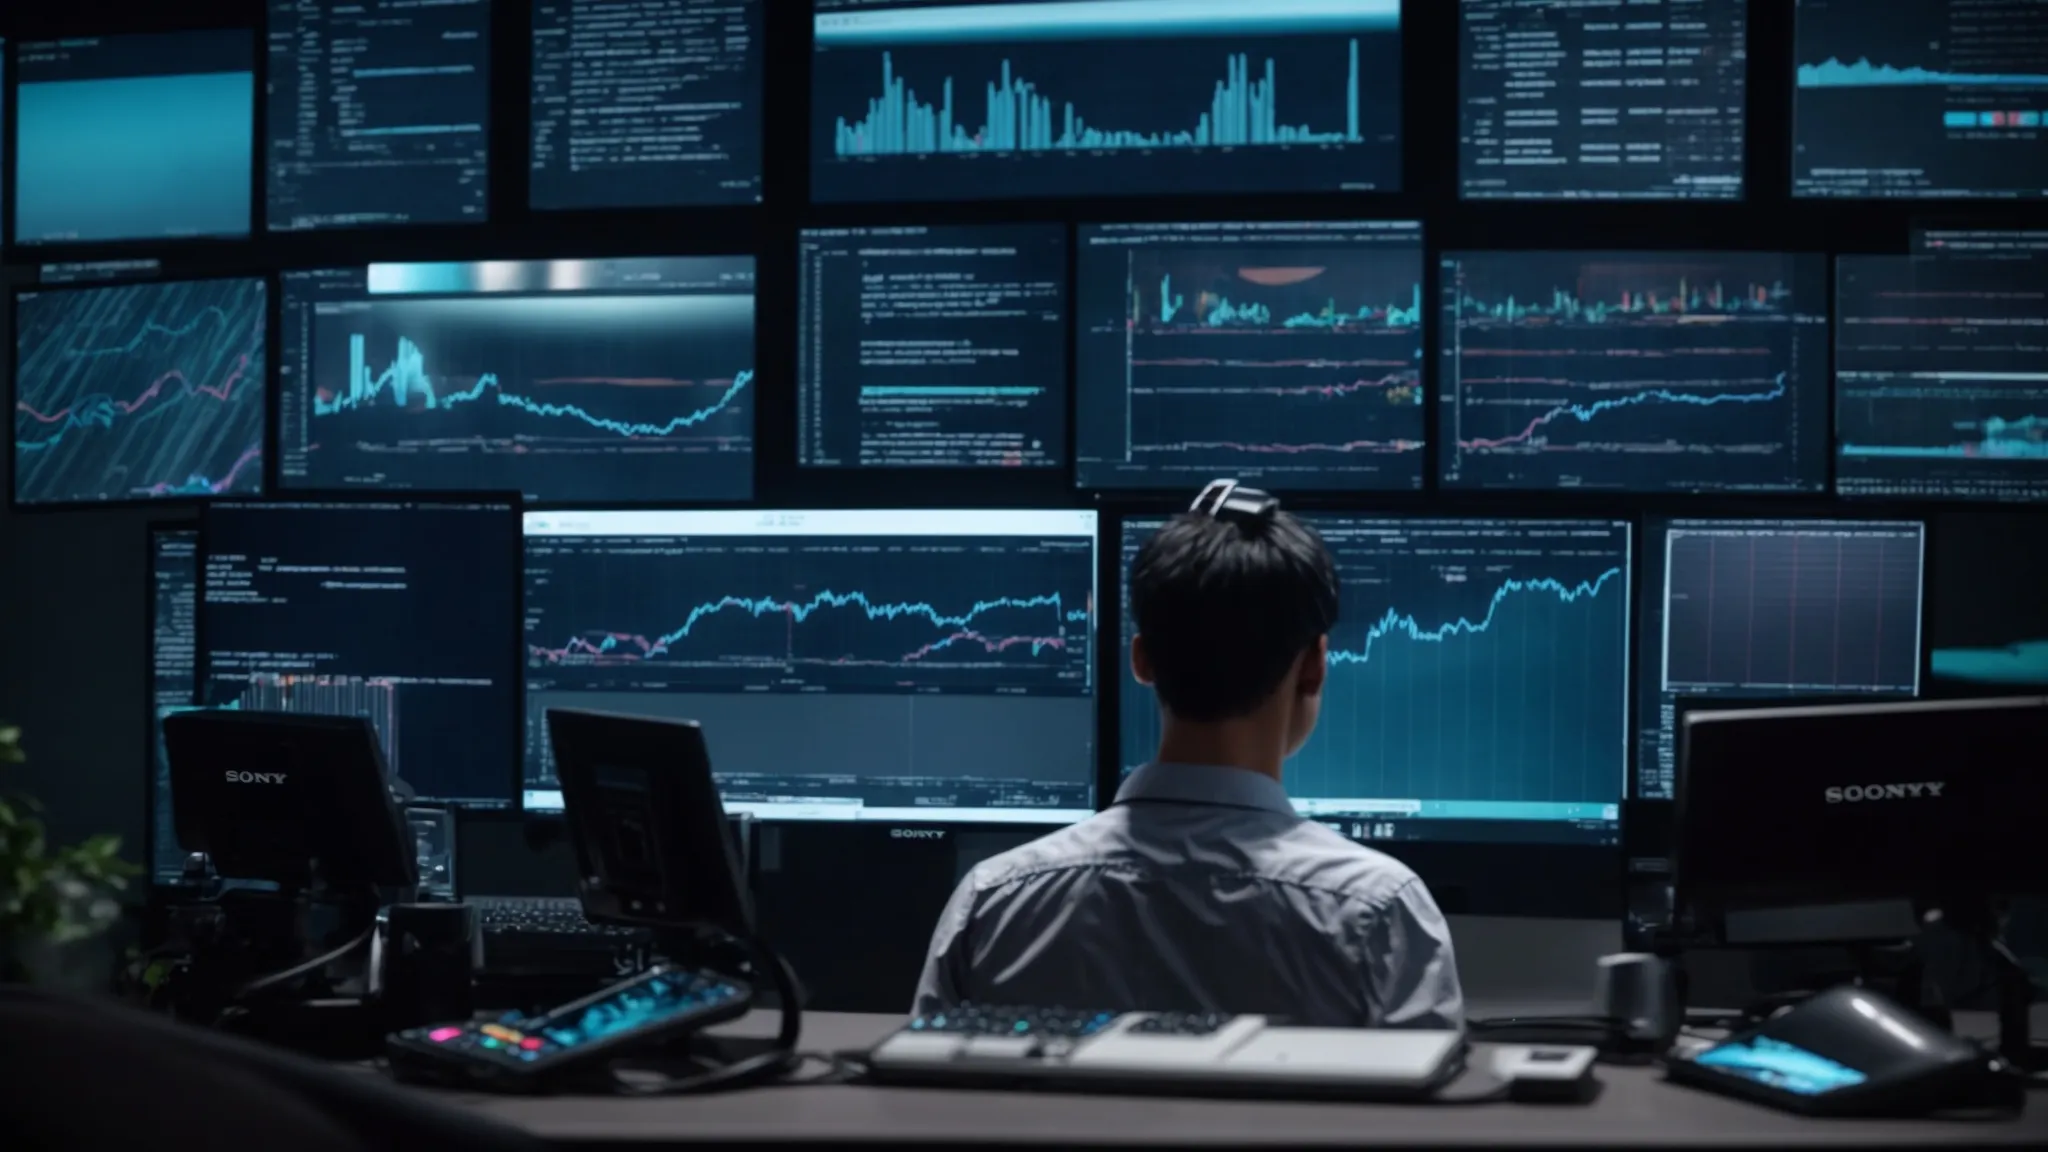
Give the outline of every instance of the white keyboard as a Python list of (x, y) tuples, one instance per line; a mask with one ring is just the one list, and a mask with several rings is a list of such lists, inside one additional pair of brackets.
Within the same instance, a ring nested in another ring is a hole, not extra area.
[(1094, 1012), (967, 1006), (915, 1020), (870, 1050), (869, 1069), (875, 1080), (990, 1087), (1023, 1083), (1177, 1093), (1232, 1091), (1248, 1094), (1399, 1098), (1426, 1095), (1462, 1071), (1465, 1046), (1461, 1032), (1293, 1027), (1272, 1023), (1264, 1016)]

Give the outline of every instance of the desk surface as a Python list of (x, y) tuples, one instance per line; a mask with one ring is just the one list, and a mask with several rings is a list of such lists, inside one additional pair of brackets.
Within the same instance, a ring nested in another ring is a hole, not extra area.
[[(505, 1097), (448, 1094), (452, 1099), (555, 1143), (819, 1142), (1189, 1146), (1419, 1144), (1718, 1145), (1798, 1142), (1829, 1145), (2048, 1144), (2048, 1104), (2037, 1098), (2020, 1120), (1988, 1122), (1808, 1120), (1665, 1083), (1655, 1069), (1602, 1066), (1597, 1073), (1604, 1090), (1587, 1106), (1325, 1104), (896, 1088), (827, 1084), (782, 1086), (695, 1098)], [(896, 1016), (807, 1013), (802, 1047), (810, 1051), (835, 1051), (868, 1047), (902, 1022)]]

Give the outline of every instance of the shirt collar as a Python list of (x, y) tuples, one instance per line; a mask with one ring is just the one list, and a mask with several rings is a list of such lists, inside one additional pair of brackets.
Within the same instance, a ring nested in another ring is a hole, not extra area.
[(1249, 770), (1226, 766), (1155, 763), (1140, 766), (1120, 785), (1115, 802), (1158, 801), (1221, 805), (1297, 815), (1282, 785), (1272, 778)]

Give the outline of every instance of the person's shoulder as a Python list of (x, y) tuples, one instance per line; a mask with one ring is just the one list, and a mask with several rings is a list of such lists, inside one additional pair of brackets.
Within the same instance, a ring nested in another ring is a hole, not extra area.
[(1103, 846), (1114, 837), (1114, 829), (1121, 821), (1116, 809), (1111, 809), (995, 855), (974, 866), (962, 883), (978, 891), (986, 892), (1030, 875), (1063, 868), (1085, 866), (1101, 860)]
[(1408, 888), (1421, 882), (1411, 867), (1387, 854), (1347, 838), (1323, 824), (1303, 819), (1290, 830), (1284, 841), (1289, 860), (1289, 870), (1303, 885), (1335, 893), (1370, 905), (1383, 905), (1400, 897)]

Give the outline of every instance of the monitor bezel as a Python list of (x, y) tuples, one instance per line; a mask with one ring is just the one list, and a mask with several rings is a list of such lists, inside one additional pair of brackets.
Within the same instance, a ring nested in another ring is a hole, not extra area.
[[(516, 492), (445, 492), (367, 493), (354, 500), (329, 496), (303, 499), (289, 498), (243, 502), (277, 511), (297, 505), (366, 509), (381, 506), (417, 504), (434, 505), (505, 504), (514, 522), (523, 522), (525, 506)], [(508, 747), (516, 750), (521, 747), (523, 711), (516, 703), (525, 696), (523, 623), (524, 615), (523, 536), (514, 531), (512, 619), (505, 624), (506, 638), (513, 657), (512, 674), (508, 679), (509, 690), (517, 694), (514, 707), (508, 709), (513, 726)], [(203, 700), (210, 676), (205, 622), (206, 570), (211, 551), (207, 528), (207, 520), (219, 503), (201, 508), (196, 558), (199, 576), (195, 612), (195, 701)], [(507, 800), (503, 804), (487, 806), (439, 800), (429, 801), (463, 814), (516, 812), (519, 808), (520, 758), (515, 754), (504, 768)]]

